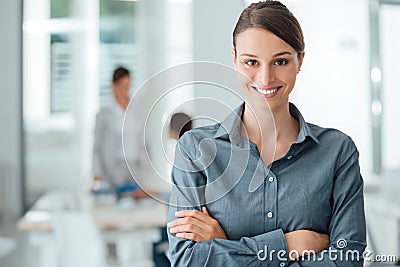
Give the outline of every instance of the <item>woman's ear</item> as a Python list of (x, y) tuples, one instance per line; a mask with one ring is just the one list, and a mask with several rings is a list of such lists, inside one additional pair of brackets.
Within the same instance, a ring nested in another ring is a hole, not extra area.
[(232, 48), (231, 51), (233, 58), (233, 62), (235, 67), (236, 67), (236, 63), (237, 57), (236, 56), (236, 52), (235, 48)]
[(298, 57), (298, 73), (301, 69), (301, 68), (305, 54), (304, 50), (303, 52), (300, 53)]

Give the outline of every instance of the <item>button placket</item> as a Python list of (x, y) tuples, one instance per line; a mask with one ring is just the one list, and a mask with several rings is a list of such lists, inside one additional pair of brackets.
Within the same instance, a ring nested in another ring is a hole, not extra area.
[(269, 231), (276, 229), (276, 224), (277, 220), (276, 215), (276, 209), (277, 187), (277, 183), (274, 181), (277, 179), (274, 172), (270, 169), (266, 169), (264, 184), (266, 189), (264, 197), (265, 197), (264, 216), (265, 216), (266, 230)]

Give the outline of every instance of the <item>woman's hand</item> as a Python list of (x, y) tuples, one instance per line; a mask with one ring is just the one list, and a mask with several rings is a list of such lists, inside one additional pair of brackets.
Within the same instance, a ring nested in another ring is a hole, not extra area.
[(288, 248), (289, 256), (290, 260), (297, 260), (299, 256), (310, 254), (310, 252), (316, 252), (314, 253), (320, 252), (325, 249), (326, 249), (329, 243), (329, 237), (328, 235), (308, 230), (295, 230), (297, 231), (290, 232), (285, 234), (285, 237)]
[(224, 231), (220, 225), (217, 220), (213, 219), (209, 214), (206, 208), (207, 207), (203, 207), (201, 212), (197, 210), (184, 210), (176, 212), (175, 215), (179, 218), (167, 224), (170, 229), (170, 233), (176, 234), (176, 237), (191, 240), (198, 242), (206, 241), (211, 240), (214, 238), (227, 239)]

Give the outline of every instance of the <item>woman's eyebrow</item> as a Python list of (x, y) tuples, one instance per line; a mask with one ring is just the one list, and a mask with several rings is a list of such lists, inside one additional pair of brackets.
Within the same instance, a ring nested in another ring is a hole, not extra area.
[(282, 51), (284, 52), (280, 52), (273, 55), (273, 57), (284, 55), (288, 54), (291, 55), (292, 55), (292, 53), (288, 51)]
[[(291, 55), (292, 55), (292, 53), (288, 51), (282, 51), (284, 52), (280, 52), (273, 55), (273, 57), (284, 55), (288, 54)], [(239, 56), (257, 57), (256, 55), (245, 53), (244, 53)]]
[(244, 56), (253, 57), (257, 57), (257, 56), (252, 54), (244, 53), (245, 54), (241, 54), (240, 56)]

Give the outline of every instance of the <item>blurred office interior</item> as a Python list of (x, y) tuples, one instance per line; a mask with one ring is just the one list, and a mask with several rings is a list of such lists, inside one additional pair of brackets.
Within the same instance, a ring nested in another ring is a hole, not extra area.
[[(242, 9), (253, 1), (237, 0), (119, 0), (1, 0), (0, 17), (0, 75), (1, 79), (0, 102), (0, 235), (10, 250), (3, 255), (0, 241), (0, 266), (47, 266), (37, 239), (43, 237), (33, 234), (34, 230), (22, 230), (17, 227), (19, 220), (44, 195), (58, 192), (82, 195), (90, 186), (92, 175), (92, 151), (95, 116), (98, 110), (110, 103), (112, 93), (109, 87), (113, 69), (120, 64), (132, 70), (132, 90), (133, 95), (152, 76), (168, 68), (193, 61), (213, 62), (233, 67), (231, 51), (233, 27)], [(306, 57), (291, 99), (302, 112), (306, 120), (320, 126), (337, 128), (351, 136), (359, 149), (361, 170), (365, 183), (365, 206), (368, 230), (368, 249), (378, 254), (400, 256), (400, 140), (399, 105), (395, 103), (400, 97), (400, 74), (397, 65), (400, 60), (400, 0), (283, 0), (299, 20), (304, 32), (306, 45)], [(221, 91), (199, 85), (187, 85), (179, 97), (168, 97), (154, 115), (161, 123), (149, 125), (149, 154), (153, 162), (164, 163), (157, 149), (161, 144), (160, 137), (165, 131), (163, 124), (173, 110), (183, 111), (194, 116), (198, 114), (214, 114), (215, 120), (223, 119), (226, 114), (218, 105), (205, 105), (190, 99), (199, 99), (206, 93), (210, 98), (223, 99), (230, 108), (239, 105), (240, 97), (225, 98)], [(158, 234), (150, 229), (129, 231), (125, 228), (113, 234), (121, 237), (121, 254), (125, 255), (127, 266), (155, 266), (149, 255), (150, 248), (136, 248), (135, 240), (145, 240)], [(129, 250), (145, 254), (148, 260), (140, 265), (130, 260)], [(149, 99), (162, 94), (164, 89), (160, 87), (146, 93)], [(369, 263), (365, 266), (390, 266), (395, 263)], [(205, 120), (197, 120), (195, 126), (213, 122)]]

